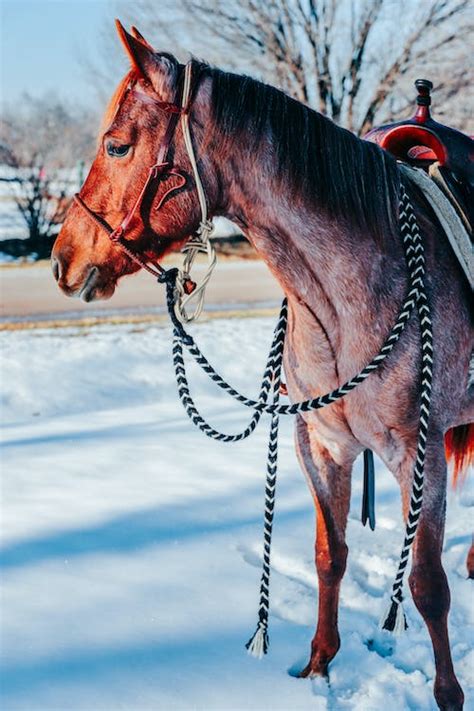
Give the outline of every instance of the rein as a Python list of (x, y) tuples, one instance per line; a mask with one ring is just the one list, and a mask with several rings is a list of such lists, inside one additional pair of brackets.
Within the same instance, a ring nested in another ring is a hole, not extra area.
[[(168, 312), (173, 326), (173, 361), (179, 396), (189, 419), (208, 437), (224, 442), (242, 441), (252, 434), (264, 413), (271, 414), (265, 489), (263, 560), (257, 630), (246, 646), (251, 655), (260, 657), (268, 651), (268, 636), (270, 560), (276, 484), (279, 415), (296, 415), (320, 409), (338, 400), (354, 389), (382, 364), (398, 342), (416, 306), (420, 320), (422, 356), (420, 418), (413, 483), (404, 541), (388, 607), (380, 622), (381, 628), (399, 634), (407, 627), (403, 606), (403, 582), (410, 550), (415, 537), (422, 506), (425, 456), (430, 406), (433, 354), (433, 340), (430, 308), (425, 286), (425, 258), (423, 245), (411, 203), (402, 181), (400, 201), (400, 228), (409, 275), (408, 290), (393, 328), (376, 356), (357, 374), (338, 388), (322, 396), (287, 405), (279, 404), (282, 363), (287, 320), (287, 301), (283, 301), (257, 400), (248, 398), (230, 385), (213, 367), (199, 349), (191, 335), (186, 332), (175, 311), (177, 269), (170, 269), (159, 276), (159, 282), (166, 284)], [(187, 349), (196, 362), (215, 384), (236, 400), (254, 411), (249, 423), (242, 432), (234, 434), (222, 433), (211, 426), (200, 414), (190, 393), (182, 347)]]
[[(399, 221), (409, 276), (408, 290), (395, 323), (379, 352), (360, 372), (339, 387), (327, 394), (292, 404), (280, 404), (282, 362), (287, 321), (287, 301), (283, 301), (257, 399), (250, 398), (237, 391), (215, 370), (183, 327), (183, 323), (195, 320), (202, 311), (205, 289), (216, 263), (215, 251), (210, 241), (213, 225), (208, 216), (206, 197), (200, 177), (189, 126), (192, 75), (192, 63), (185, 66), (181, 104), (159, 101), (133, 88), (134, 95), (140, 100), (156, 105), (168, 115), (168, 123), (156, 159), (134, 204), (118, 227), (112, 228), (104, 218), (89, 207), (78, 193), (74, 198), (77, 205), (135, 262), (166, 285), (167, 308), (173, 327), (173, 361), (180, 399), (191, 421), (209, 437), (224, 442), (240, 441), (250, 436), (256, 428), (263, 414), (271, 415), (265, 490), (264, 543), (257, 630), (246, 645), (251, 654), (260, 657), (268, 651), (268, 636), (270, 563), (277, 469), (279, 415), (299, 415), (323, 408), (338, 400), (354, 389), (382, 364), (398, 342), (416, 306), (420, 322), (422, 359), (419, 428), (412, 489), (403, 545), (388, 607), (380, 623), (383, 629), (399, 633), (407, 627), (403, 606), (403, 582), (410, 550), (415, 537), (422, 506), (425, 456), (430, 408), (433, 357), (431, 313), (425, 286), (425, 262), (424, 249), (413, 209), (403, 183), (401, 181)], [(182, 270), (175, 268), (166, 270), (157, 262), (147, 261), (134, 250), (126, 238), (130, 224), (140, 209), (152, 182), (161, 180), (165, 174), (179, 177), (179, 184), (167, 190), (154, 209), (159, 210), (167, 196), (187, 183), (185, 175), (167, 159), (178, 122), (181, 126), (184, 141), (192, 169), (201, 212), (201, 221), (198, 229), (183, 249), (185, 256)], [(211, 426), (200, 414), (190, 393), (183, 353), (184, 347), (213, 382), (233, 398), (254, 412), (243, 432), (232, 434), (222, 433)], [(199, 251), (208, 255), (207, 271), (199, 286), (190, 277), (190, 269)], [(193, 298), (196, 302), (193, 312), (188, 315), (186, 307)]]

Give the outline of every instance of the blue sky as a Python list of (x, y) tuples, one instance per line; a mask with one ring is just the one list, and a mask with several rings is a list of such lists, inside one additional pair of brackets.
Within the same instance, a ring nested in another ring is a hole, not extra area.
[(14, 101), (24, 90), (36, 96), (54, 88), (60, 95), (88, 104), (95, 103), (96, 95), (80, 64), (79, 57), (88, 55), (92, 60), (98, 59), (98, 46), (107, 20), (113, 21), (115, 3), (108, 0), (0, 0), (1, 14), (1, 87), (2, 101)]

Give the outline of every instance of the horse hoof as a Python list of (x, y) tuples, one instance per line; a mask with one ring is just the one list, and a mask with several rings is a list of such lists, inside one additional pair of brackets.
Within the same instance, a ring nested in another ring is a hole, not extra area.
[(328, 683), (329, 680), (328, 662), (320, 661), (310, 661), (308, 664), (298, 675), (299, 678), (313, 678), (320, 677), (324, 678)]

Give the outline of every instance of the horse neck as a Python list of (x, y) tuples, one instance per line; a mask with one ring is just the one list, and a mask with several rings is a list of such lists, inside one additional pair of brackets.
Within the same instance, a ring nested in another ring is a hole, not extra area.
[(325, 205), (309, 206), (296, 196), (290, 198), (274, 181), (266, 168), (249, 157), (248, 161), (242, 158), (242, 165), (237, 165), (235, 158), (230, 165), (220, 164), (219, 171), (222, 182), (223, 206), (218, 213), (237, 223), (272, 272), (289, 298), (304, 302), (320, 313), (325, 303), (333, 317), (351, 319), (360, 308), (360, 302), (367, 303), (371, 292), (386, 275), (382, 270), (391, 251), (390, 245), (382, 249), (375, 237), (342, 220), (330, 216)]
[[(270, 116), (263, 120), (267, 91), (242, 78), (233, 78), (233, 92), (227, 86), (219, 87), (228, 94), (229, 105), (222, 100), (220, 105), (240, 113), (243, 119), (232, 122), (229, 112), (213, 107), (213, 79), (208, 77), (202, 84), (196, 100), (196, 143), (201, 147), (201, 166), (212, 215), (223, 215), (238, 224), (270, 269), (290, 301), (290, 313), (299, 313), (298, 322), (304, 324), (306, 312), (309, 337), (312, 323), (318, 321), (323, 331), (335, 333), (333, 341), (348, 344), (348, 351), (356, 349), (363, 329), (371, 328), (378, 338), (389, 327), (403, 293), (406, 277), (401, 244), (388, 235), (384, 245), (367, 229), (357, 228), (344, 206), (348, 204), (354, 218), (360, 215), (370, 216), (371, 226), (375, 209), (379, 229), (382, 221), (378, 217), (390, 202), (394, 203), (395, 167), (375, 146), (369, 146), (317, 114), (271, 90), (271, 111), (279, 110), (293, 130), (287, 131), (288, 124), (274, 125)], [(284, 177), (278, 167), (282, 160), (280, 146), (286, 146), (294, 155), (293, 164), (302, 168), (293, 181), (294, 169), (287, 170)], [(306, 165), (303, 160), (310, 150), (323, 157), (317, 166)], [(232, 104), (236, 96), (242, 96), (248, 113), (242, 116), (242, 106)], [(374, 198), (366, 210), (367, 191), (372, 189)], [(314, 193), (305, 187), (310, 181), (317, 182)], [(248, 84), (238, 91), (241, 80)], [(273, 130), (281, 132), (280, 140)]]
[[(239, 226), (268, 266), (288, 299), (290, 310), (290, 323), (287, 344), (300, 358), (318, 361), (317, 376), (322, 386), (331, 389), (344, 377), (350, 377), (356, 367), (362, 367), (380, 347), (380, 341), (392, 326), (406, 286), (406, 270), (401, 243), (388, 235), (383, 246), (375, 236), (340, 218), (331, 217), (327, 204), (309, 204), (307, 200), (283, 187), (275, 178), (276, 172), (264, 155), (250, 155), (236, 145), (229, 155), (217, 153), (211, 157), (220, 185), (221, 204), (216, 213), (227, 217)], [(315, 374), (313, 364), (310, 369)]]

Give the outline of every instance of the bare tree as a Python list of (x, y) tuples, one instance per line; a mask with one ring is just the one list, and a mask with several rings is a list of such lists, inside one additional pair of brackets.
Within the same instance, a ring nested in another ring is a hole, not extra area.
[(6, 106), (0, 124), (0, 144), (10, 153), (10, 163), (13, 156), (17, 166), (46, 166), (50, 169), (72, 167), (80, 160), (88, 161), (94, 155), (96, 126), (98, 118), (94, 111), (83, 108), (76, 105), (72, 106), (53, 95), (47, 94), (38, 98), (25, 94), (20, 102)]
[(16, 257), (25, 256), (32, 256), (36, 259), (41, 259), (49, 257), (54, 239), (64, 219), (70, 203), (70, 178), (55, 172), (48, 174), (42, 167), (32, 167), (18, 171), (14, 177), (6, 177), (0, 178), (4, 182), (9, 183), (13, 200), (23, 219), (28, 231), (28, 237), (24, 239), (5, 239), (0, 243), (2, 251)]
[(3, 170), (0, 179), (7, 188), (6, 195), (16, 206), (24, 222), (28, 235), (27, 239), (10, 239), (7, 233), (1, 244), (1, 250), (14, 256), (32, 256), (42, 258), (49, 256), (53, 241), (66, 214), (71, 194), (78, 189), (83, 179), (85, 162), (93, 156), (95, 144), (94, 133), (96, 118), (92, 112), (75, 106), (73, 110), (56, 97), (46, 96), (38, 99), (25, 95), (19, 106), (7, 107), (0, 122), (0, 158), (2, 163), (9, 166), (9, 170)]
[(436, 85), (436, 104), (441, 113), (449, 113), (449, 122), (464, 129), (469, 110), (463, 108), (473, 96), (465, 95), (455, 107), (453, 98), (470, 87), (473, 70), (468, 39), (473, 19), (473, 0), (167, 0), (157, 3), (153, 0), (137, 0), (132, 4), (123, 0), (117, 4), (119, 12), (130, 21), (140, 26), (158, 48), (171, 50), (182, 56), (184, 48), (224, 67), (250, 72), (278, 86), (296, 98), (310, 105), (353, 131), (363, 134), (375, 124), (403, 114), (413, 101), (412, 83), (416, 77), (427, 75)]

